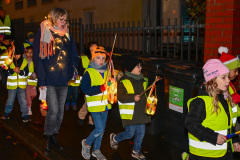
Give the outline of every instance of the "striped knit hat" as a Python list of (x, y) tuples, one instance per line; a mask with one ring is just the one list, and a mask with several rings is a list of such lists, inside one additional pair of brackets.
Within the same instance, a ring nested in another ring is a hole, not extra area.
[(228, 54), (228, 48), (226, 47), (220, 46), (218, 49), (219, 54), (221, 54), (220, 59), (221, 61), (230, 71), (236, 68), (239, 68), (240, 66), (239, 58), (238, 57), (234, 57), (233, 55)]

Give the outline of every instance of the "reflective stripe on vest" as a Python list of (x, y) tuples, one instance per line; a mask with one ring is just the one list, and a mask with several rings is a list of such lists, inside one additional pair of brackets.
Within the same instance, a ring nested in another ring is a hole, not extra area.
[(0, 33), (5, 33), (7, 35), (11, 35), (11, 21), (9, 15), (6, 15), (4, 21), (4, 22), (3, 24), (1, 20), (0, 23)]
[[(232, 109), (232, 118), (233, 116), (232, 121), (234, 127), (235, 127), (237, 119), (238, 116), (239, 118), (240, 114), (240, 109), (238, 104), (236, 104)], [(235, 92), (236, 94), (236, 91), (234, 87), (233, 89), (231, 85), (229, 85), (229, 86), (229, 92), (232, 96)]]
[[(4, 46), (0, 46), (1, 51), (2, 50), (6, 50), (5, 49), (7, 50), (0, 56), (0, 65), (1, 65), (4, 64), (5, 60), (5, 59), (9, 57), (8, 55), (7, 48)], [(1, 67), (2, 66), (0, 66), (0, 67)]]
[(28, 85), (37, 86), (37, 79), (34, 80), (30, 79), (29, 79), (32, 74), (34, 71), (34, 65), (32, 60), (29, 67), (29, 72), (27, 80)]
[[(135, 102), (125, 103), (121, 103), (118, 99), (119, 110), (121, 119), (125, 119), (132, 120), (134, 112)], [(126, 89), (127, 90), (127, 94), (135, 94), (134, 89), (130, 80), (126, 79), (125, 79), (121, 81)], [(144, 82), (143, 85), (145, 91), (147, 84), (147, 82)], [(145, 80), (147, 80), (146, 78)]]
[[(218, 111), (218, 115), (216, 112), (212, 113), (213, 107), (213, 98), (208, 96), (197, 96), (197, 97), (190, 99), (187, 103), (188, 109), (189, 111), (190, 102), (196, 98), (200, 98), (204, 100), (205, 104), (206, 113), (206, 117), (201, 124), (202, 124), (203, 127), (209, 128), (215, 132), (225, 135), (228, 135), (227, 130), (229, 129), (231, 133), (232, 122), (230, 119), (230, 124), (228, 127), (228, 117), (221, 103), (219, 102), (218, 104), (220, 108)], [(227, 151), (227, 142), (230, 142), (232, 145), (232, 141), (233, 140), (229, 139), (224, 144), (220, 145), (213, 145), (208, 142), (204, 141), (201, 141), (189, 132), (188, 131), (189, 143), (189, 150), (192, 154), (205, 157), (221, 157), (225, 155)], [(231, 120), (232, 118), (231, 106), (229, 104), (230, 118)]]
[[(16, 89), (18, 87), (24, 89), (26, 88), (27, 82), (27, 76), (22, 76), (18, 74), (15, 71), (12, 75), (7, 77), (7, 89)], [(20, 70), (22, 70), (27, 66), (28, 62), (24, 57), (23, 60), (22, 64), (20, 68)], [(13, 62), (10, 66), (11, 69), (14, 69), (15, 67), (14, 63)]]
[(87, 56), (81, 56), (83, 68), (87, 69), (90, 61), (89, 60)]
[[(81, 83), (82, 76), (80, 76), (80, 77), (76, 79), (74, 83), (70, 83), (70, 86), (80, 86), (80, 81)], [(73, 80), (74, 80), (74, 79), (73, 78)]]
[[(111, 109), (111, 104), (109, 104), (107, 98), (108, 98), (107, 93), (107, 91), (105, 91), (103, 95), (103, 93), (100, 93), (96, 95), (90, 96), (85, 94), (88, 108), (89, 113), (90, 112), (101, 112), (106, 110), (106, 105), (108, 109)], [(102, 85), (107, 77), (107, 71), (104, 72), (104, 80), (102, 77), (100, 73), (94, 69), (93, 68), (89, 68), (85, 70), (88, 72), (90, 76), (91, 82), (91, 86), (97, 86)]]

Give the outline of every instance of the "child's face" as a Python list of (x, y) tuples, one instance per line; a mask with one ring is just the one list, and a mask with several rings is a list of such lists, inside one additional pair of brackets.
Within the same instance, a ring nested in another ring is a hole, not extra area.
[(32, 49), (27, 49), (25, 52), (25, 53), (27, 60), (31, 60), (32, 59), (33, 51)]
[(139, 75), (141, 74), (142, 67), (140, 63), (136, 66), (135, 67), (131, 72), (132, 74)]
[(94, 58), (94, 62), (101, 66), (103, 66), (103, 64), (104, 64), (106, 60), (105, 56), (99, 55)]
[(3, 43), (6, 45), (10, 45), (11, 43), (11, 42), (8, 38), (7, 40), (3, 40)]
[(216, 82), (218, 86), (217, 86), (219, 90), (224, 91), (226, 91), (228, 88), (230, 81), (229, 77), (229, 73), (224, 73), (226, 74), (223, 74), (217, 77)]
[(34, 38), (32, 38), (28, 39), (29, 42), (32, 43), (34, 42)]
[(22, 56), (20, 55), (14, 55), (14, 58), (17, 60)]
[(230, 71), (230, 80), (232, 80), (236, 78), (237, 75), (238, 77), (238, 69), (240, 68), (236, 68)]

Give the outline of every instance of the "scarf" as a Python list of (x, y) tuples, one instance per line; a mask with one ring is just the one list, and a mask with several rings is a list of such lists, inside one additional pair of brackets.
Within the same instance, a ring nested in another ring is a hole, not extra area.
[(125, 71), (125, 74), (129, 77), (134, 79), (135, 80), (139, 80), (143, 78), (143, 75), (141, 73), (140, 75), (132, 74), (131, 72)]
[(106, 62), (102, 65), (104, 66), (101, 66), (96, 63), (92, 61), (88, 64), (93, 68), (96, 69), (98, 72), (103, 73), (107, 70), (107, 63)]
[(48, 57), (49, 59), (49, 55), (51, 55), (55, 54), (55, 52), (54, 48), (55, 44), (54, 37), (53, 38), (52, 33), (56, 33), (60, 36), (66, 36), (69, 40), (70, 36), (68, 34), (69, 30), (68, 27), (64, 30), (59, 30), (59, 28), (55, 26), (54, 27), (50, 24), (49, 20), (44, 20), (40, 25), (41, 30), (40, 47), (40, 54), (39, 56), (43, 59), (45, 59), (45, 57)]

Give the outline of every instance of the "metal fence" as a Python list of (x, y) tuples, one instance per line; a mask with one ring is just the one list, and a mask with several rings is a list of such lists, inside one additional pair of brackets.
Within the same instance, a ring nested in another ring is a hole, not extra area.
[[(177, 20), (177, 19), (165, 21), (166, 25), (156, 26), (152, 26), (150, 21), (148, 26), (145, 21), (142, 26), (138, 21), (136, 25), (135, 22), (109, 23), (89, 25), (83, 25), (82, 19), (72, 19), (70, 22), (70, 33), (73, 37), (75, 41), (79, 53), (83, 53), (86, 46), (89, 41), (96, 41), (100, 45), (104, 46), (107, 50), (111, 50), (115, 34), (117, 34), (116, 43), (114, 49), (114, 53), (127, 53), (140, 55), (144, 55), (159, 56), (165, 58), (190, 61), (203, 62), (204, 39), (205, 25), (196, 23), (192, 24), (191, 19), (189, 24), (184, 24), (183, 20)], [(20, 33), (24, 35), (29, 31), (36, 32), (39, 27), (39, 23), (23, 23), (23, 29)], [(16, 23), (21, 23), (17, 20), (15, 25), (19, 25)], [(161, 24), (164, 24), (164, 21), (162, 20)], [(179, 21), (180, 24), (176, 24)], [(22, 38), (23, 36), (19, 36)], [(25, 39), (21, 39), (22, 41)]]

